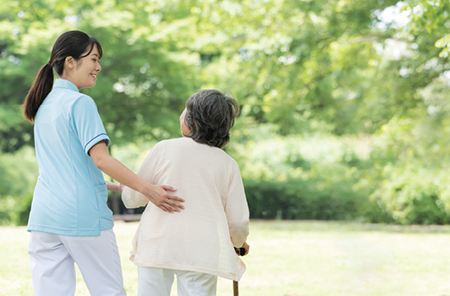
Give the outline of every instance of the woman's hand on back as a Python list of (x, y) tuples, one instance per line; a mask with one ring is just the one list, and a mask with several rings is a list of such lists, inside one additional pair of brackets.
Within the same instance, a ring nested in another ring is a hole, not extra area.
[(185, 208), (179, 203), (184, 201), (184, 200), (167, 192), (170, 191), (177, 191), (173, 187), (162, 185), (154, 185), (149, 183), (139, 176), (134, 173), (116, 159), (109, 155), (105, 142), (101, 141), (95, 145), (88, 151), (98, 169), (110, 176), (121, 184), (141, 193), (151, 201), (151, 202), (164, 211), (172, 213), (177, 212)]
[(184, 202), (184, 200), (176, 196), (169, 193), (177, 190), (171, 186), (163, 185), (154, 185), (147, 183), (151, 185), (146, 192), (142, 192), (151, 202), (164, 211), (172, 213), (175, 212), (180, 212), (180, 210), (185, 208), (179, 203)]

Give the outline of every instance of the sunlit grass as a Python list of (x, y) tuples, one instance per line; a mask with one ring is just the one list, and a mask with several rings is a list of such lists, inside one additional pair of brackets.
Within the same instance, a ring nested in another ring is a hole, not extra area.
[[(244, 260), (248, 266), (240, 285), (240, 295), (268, 296), (363, 295), (383, 296), (390, 295), (450, 295), (450, 258), (449, 254), (450, 238), (450, 226), (392, 226), (351, 223), (300, 221), (252, 221), (250, 238), (251, 252)], [(32, 290), (27, 251), (28, 235), (24, 227), (0, 227), (0, 295), (33, 295)], [(137, 295), (137, 276), (136, 267), (128, 259), (132, 238), (137, 227), (137, 223), (116, 222), (115, 230), (121, 255), (125, 286), (129, 295)], [(232, 295), (232, 284), (230, 280), (219, 279), (218, 295)], [(77, 295), (89, 295), (80, 274), (78, 273)], [(176, 288), (171, 294), (176, 296)]]

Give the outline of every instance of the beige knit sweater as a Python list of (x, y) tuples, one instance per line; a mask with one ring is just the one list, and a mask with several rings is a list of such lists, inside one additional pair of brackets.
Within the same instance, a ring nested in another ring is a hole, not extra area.
[[(151, 151), (138, 171), (138, 175), (153, 184), (177, 187), (176, 195), (184, 199), (185, 210), (172, 214), (165, 212), (150, 203), (143, 214), (136, 234), (133, 240), (133, 248), (130, 259), (139, 266), (193, 271), (215, 275), (234, 280), (239, 280), (245, 270), (245, 265), (235, 253), (233, 247), (241, 247), (246, 240), (249, 233), (249, 213), (239, 168), (236, 162), (221, 149), (198, 143), (189, 138), (180, 138), (159, 142)], [(131, 208), (145, 206), (149, 200), (139, 192), (126, 188), (122, 196), (125, 206)]]

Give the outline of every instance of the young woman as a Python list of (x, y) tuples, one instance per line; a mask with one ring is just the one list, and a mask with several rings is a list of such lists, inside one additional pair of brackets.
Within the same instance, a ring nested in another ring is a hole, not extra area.
[[(167, 212), (178, 212), (184, 207), (179, 203), (185, 201), (165, 191), (176, 191), (170, 186), (152, 185), (136, 175), (107, 153), (107, 147), (110, 141), (106, 133), (93, 99), (79, 92), (81, 89), (95, 86), (98, 74), (101, 70), (100, 61), (102, 54), (102, 48), (97, 40), (80, 31), (70, 31), (61, 35), (54, 44), (50, 59), (40, 70), (24, 102), (24, 117), (34, 124), (35, 145), (40, 174), (35, 188), (27, 231), (31, 232), (29, 246), (30, 263), (35, 295), (75, 295), (75, 275), (74, 262), (78, 265), (91, 295), (101, 296), (126, 295), (123, 284), (120, 260), (113, 228), (112, 214), (107, 205), (107, 189), (119, 191), (120, 185), (104, 181), (102, 171), (121, 183), (141, 193), (159, 208)], [(53, 85), (53, 70), (60, 76)]]
[[(178, 296), (196, 295), (201, 296), (216, 295), (217, 276), (238, 281), (245, 270), (245, 266), (236, 254), (233, 247), (244, 247), (247, 255), (250, 246), (245, 242), (249, 233), (249, 212), (238, 164), (221, 149), (228, 143), (230, 130), (238, 111), (238, 103), (233, 99), (215, 90), (203, 90), (188, 98), (185, 111), (180, 116), (181, 133), (185, 137), (160, 142), (154, 147), (138, 171), (138, 175), (155, 184), (164, 184), (168, 182), (176, 186), (186, 201), (186, 210), (173, 218), (153, 205), (148, 205), (141, 219), (139, 228), (133, 240), (132, 260), (138, 267), (138, 296), (156, 295), (161, 296), (169, 296), (174, 277), (177, 276)], [(148, 199), (137, 191), (126, 188), (122, 197), (128, 209), (148, 204)]]

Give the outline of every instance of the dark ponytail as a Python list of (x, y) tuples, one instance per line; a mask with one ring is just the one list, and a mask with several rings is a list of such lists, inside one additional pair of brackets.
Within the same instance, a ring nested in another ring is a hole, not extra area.
[(44, 100), (52, 89), (53, 81), (54, 79), (53, 70), (50, 64), (48, 63), (40, 69), (35, 80), (32, 85), (30, 90), (26, 97), (25, 101), (23, 105), (25, 118), (32, 123), (36, 115), (38, 109)]
[[(102, 48), (98, 41), (94, 38), (80, 31), (69, 31), (62, 34), (56, 41), (53, 47), (49, 62), (41, 68), (27, 95), (23, 104), (24, 116), (29, 122), (33, 123), (39, 108), (52, 89), (54, 79), (53, 70), (60, 76), (63, 75), (65, 59), (70, 56), (77, 60), (82, 58), (88, 56), (96, 44), (99, 54), (99, 60), (102, 56)], [(88, 52), (83, 55), (86, 51)]]

